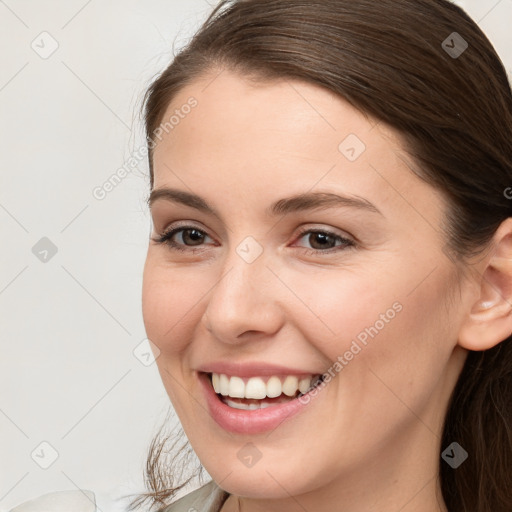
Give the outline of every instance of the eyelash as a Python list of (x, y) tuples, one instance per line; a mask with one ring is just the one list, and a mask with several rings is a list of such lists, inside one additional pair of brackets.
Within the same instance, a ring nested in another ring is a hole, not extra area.
[[(355, 247), (355, 242), (328, 230), (312, 229), (303, 229), (299, 234), (298, 239), (302, 238), (304, 235), (312, 233), (319, 233), (327, 235), (334, 238), (334, 239), (342, 242), (343, 246), (336, 246), (325, 250), (317, 249), (307, 249), (305, 254), (314, 255), (337, 252), (341, 250), (346, 250)], [(202, 248), (186, 248), (172, 240), (173, 236), (180, 231), (195, 230), (203, 235), (208, 236), (205, 232), (193, 226), (180, 226), (170, 230), (155, 238), (151, 238), (155, 243), (168, 245), (173, 250), (184, 252), (190, 252), (194, 253), (202, 250)]]

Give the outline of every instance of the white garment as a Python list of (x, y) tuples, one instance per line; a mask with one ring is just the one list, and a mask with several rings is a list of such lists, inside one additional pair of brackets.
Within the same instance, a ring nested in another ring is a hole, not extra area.
[[(88, 490), (74, 490), (72, 491), (58, 491), (47, 493), (36, 498), (26, 501), (12, 509), (8, 512), (97, 512), (96, 497), (92, 491)], [(229, 495), (228, 493), (223, 490), (212, 480), (199, 488), (185, 495), (170, 505), (159, 510), (158, 512), (218, 512)], [(108, 512), (102, 508), (103, 512)]]
[(210, 482), (184, 496), (170, 505), (158, 511), (159, 512), (219, 512), (219, 511), (229, 495), (230, 494), (222, 489), (212, 480)]
[(10, 512), (96, 512), (96, 502), (94, 492), (87, 490), (75, 490), (71, 491), (61, 491), (51, 492), (25, 502), (13, 508)]

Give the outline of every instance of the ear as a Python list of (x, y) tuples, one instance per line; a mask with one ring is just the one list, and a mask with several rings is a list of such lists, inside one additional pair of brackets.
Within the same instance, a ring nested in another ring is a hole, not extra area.
[(512, 331), (512, 216), (504, 220), (495, 233), (489, 253), (483, 261), (479, 271), (480, 277), (480, 283), (478, 297), (464, 321), (459, 332), (458, 344), (466, 349), (474, 351), (482, 351), (493, 347), (511, 335)]

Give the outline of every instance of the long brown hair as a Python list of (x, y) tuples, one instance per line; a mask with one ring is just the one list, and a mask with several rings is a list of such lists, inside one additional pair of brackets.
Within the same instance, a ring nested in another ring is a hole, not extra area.
[[(192, 39), (154, 81), (146, 92), (143, 103), (149, 155), (151, 189), (153, 185), (152, 151), (155, 132), (163, 120), (164, 113), (178, 91), (198, 78), (227, 69), (263, 82), (282, 78), (304, 80), (335, 93), (360, 110), (396, 129), (402, 135), (408, 153), (416, 164), (413, 172), (447, 197), (449, 206), (443, 229), (446, 236), (446, 253), (463, 272), (466, 259), (484, 250), (501, 222), (512, 214), (511, 201), (504, 192), (512, 183), (512, 94), (504, 67), (490, 42), (477, 25), (463, 10), (446, 0), (221, 0)], [(456, 441), (469, 453), (468, 459), (455, 470), (441, 460), (439, 477), (444, 500), (450, 512), (512, 512), (512, 346), (510, 337), (491, 349), (478, 352), (470, 351), (451, 397), (442, 434), (442, 448)], [(130, 511), (149, 499), (152, 505), (168, 505), (181, 487), (176, 481), (176, 467), (164, 467), (161, 455), (168, 438), (160, 430), (150, 447), (145, 476), (149, 491), (132, 502)]]

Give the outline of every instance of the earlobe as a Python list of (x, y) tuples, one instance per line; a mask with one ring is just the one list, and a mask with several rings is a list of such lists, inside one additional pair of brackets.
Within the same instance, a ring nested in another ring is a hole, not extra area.
[(502, 298), (498, 302), (482, 301), (478, 302), (466, 319), (459, 333), (458, 344), (468, 350), (477, 351), (481, 351), (489, 349), (495, 346), (512, 334), (512, 305)]
[(511, 335), (512, 331), (512, 218), (507, 218), (500, 226), (493, 237), (492, 248), (489, 255), (481, 262), (479, 284), (479, 290), (477, 300), (473, 302), (459, 333), (458, 344), (464, 348), (474, 351), (486, 350), (497, 345)]

